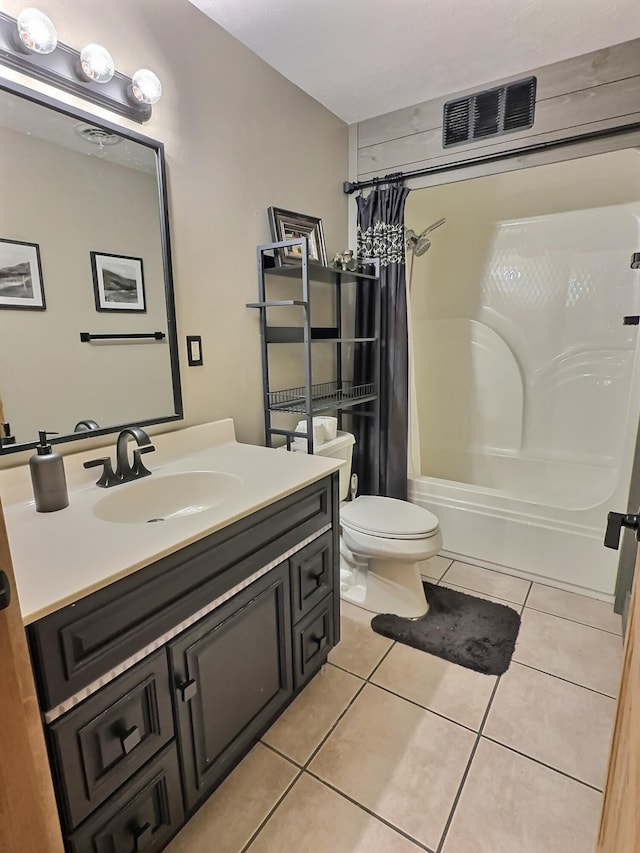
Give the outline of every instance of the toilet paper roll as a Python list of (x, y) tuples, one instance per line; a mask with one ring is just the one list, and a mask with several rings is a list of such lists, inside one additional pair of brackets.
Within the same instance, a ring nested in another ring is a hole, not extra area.
[(322, 426), (324, 433), (324, 440), (327, 441), (335, 440), (337, 433), (337, 417), (323, 416), (322, 417), (314, 418), (314, 422), (317, 420)]
[[(323, 424), (319, 422), (321, 418), (313, 418), (313, 423), (312, 427), (313, 431), (313, 438), (314, 446), (318, 446), (324, 443), (326, 439)], [(303, 420), (298, 422), (294, 431), (307, 434), (307, 421)]]

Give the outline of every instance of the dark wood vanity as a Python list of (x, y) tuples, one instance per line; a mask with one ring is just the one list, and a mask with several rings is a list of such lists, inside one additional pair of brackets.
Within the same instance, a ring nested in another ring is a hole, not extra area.
[(329, 650), (339, 640), (338, 524), (338, 473), (334, 473), (117, 581), (26, 626), (45, 729), (66, 849), (75, 853), (123, 853), (160, 850), (227, 775), (326, 660)]

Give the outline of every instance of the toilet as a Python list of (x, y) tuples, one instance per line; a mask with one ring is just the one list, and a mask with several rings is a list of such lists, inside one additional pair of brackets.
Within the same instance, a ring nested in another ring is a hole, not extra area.
[(428, 609), (418, 565), (422, 561), (435, 555), (442, 549), (442, 538), (437, 517), (426, 509), (402, 500), (385, 497), (364, 495), (348, 501), (352, 456), (355, 440), (352, 434), (339, 431), (335, 439), (315, 447), (315, 453), (345, 461), (340, 473), (340, 566), (341, 598), (374, 613), (389, 613), (412, 618), (424, 615)]

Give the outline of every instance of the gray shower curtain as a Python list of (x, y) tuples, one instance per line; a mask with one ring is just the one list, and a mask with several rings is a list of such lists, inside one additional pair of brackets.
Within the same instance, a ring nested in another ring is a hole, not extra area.
[[(405, 202), (409, 191), (405, 186), (393, 185), (381, 189), (376, 188), (366, 197), (361, 196), (356, 199), (358, 212), (358, 257), (363, 258), (380, 258), (381, 315), (380, 416), (379, 456), (380, 474), (379, 484), (372, 482), (373, 456), (375, 448), (372, 417), (354, 417), (355, 447), (354, 470), (358, 473), (361, 493), (380, 494), (405, 500), (407, 496), (408, 370), (408, 342), (405, 276), (404, 217)], [(360, 287), (356, 307), (356, 336), (372, 328), (374, 304), (367, 289)], [(354, 361), (354, 381), (366, 381), (366, 376), (371, 375), (370, 352), (357, 352)]]

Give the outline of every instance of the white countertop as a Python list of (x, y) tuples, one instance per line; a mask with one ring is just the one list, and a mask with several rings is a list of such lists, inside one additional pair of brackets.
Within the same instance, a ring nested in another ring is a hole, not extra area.
[(100, 469), (83, 470), (82, 462), (109, 453), (105, 448), (64, 456), (71, 504), (63, 510), (49, 513), (36, 513), (31, 491), (28, 465), (0, 471), (0, 488), (23, 621), (28, 624), (109, 584), (320, 479), (337, 470), (341, 464), (339, 460), (237, 443), (231, 419), (151, 436), (156, 451), (144, 457), (145, 465), (156, 475), (185, 471), (216, 471), (234, 475), (242, 479), (242, 488), (218, 505), (199, 513), (169, 520), (161, 524), (125, 524), (101, 520), (92, 513), (96, 503), (109, 494), (136, 486), (136, 482), (105, 489), (94, 486)]

